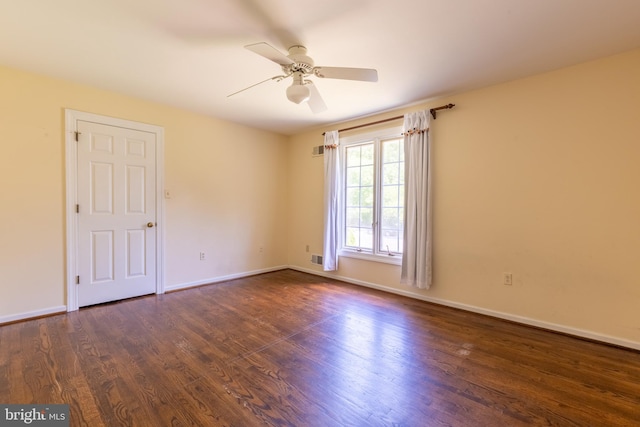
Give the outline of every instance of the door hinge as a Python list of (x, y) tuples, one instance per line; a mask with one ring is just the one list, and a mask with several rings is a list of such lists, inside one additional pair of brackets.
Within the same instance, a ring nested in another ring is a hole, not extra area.
[(80, 277), (78, 274), (76, 277), (76, 284), (79, 285), (80, 283)]
[(79, 213), (79, 204), (76, 204), (76, 213)]
[(82, 133), (78, 131), (73, 132), (75, 133), (75, 141), (78, 142), (79, 140), (79, 135)]

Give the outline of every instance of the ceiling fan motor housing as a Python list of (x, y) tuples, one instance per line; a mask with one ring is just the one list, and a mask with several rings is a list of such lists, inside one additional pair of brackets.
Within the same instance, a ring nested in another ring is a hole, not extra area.
[(312, 58), (306, 55), (307, 50), (304, 46), (296, 45), (289, 48), (287, 57), (291, 59), (295, 63), (285, 66), (292, 72), (301, 72), (305, 74), (312, 74), (314, 66), (314, 62)]

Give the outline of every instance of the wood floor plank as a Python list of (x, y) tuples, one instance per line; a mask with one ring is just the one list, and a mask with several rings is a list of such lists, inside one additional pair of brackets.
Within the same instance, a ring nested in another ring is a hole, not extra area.
[(163, 295), (144, 297), (82, 309), (78, 312), (0, 326), (0, 403), (70, 403), (72, 426), (465, 426), (635, 426), (640, 418), (640, 352), (613, 347), (290, 270), (285, 270)]

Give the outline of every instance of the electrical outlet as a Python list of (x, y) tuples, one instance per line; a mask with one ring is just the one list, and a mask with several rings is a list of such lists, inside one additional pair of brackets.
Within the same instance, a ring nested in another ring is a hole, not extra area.
[(259, 253), (263, 253), (264, 252), (264, 248), (265, 247), (261, 246), (259, 248)]
[(199, 257), (200, 260), (202, 261), (206, 259), (206, 255), (205, 252), (200, 252)]
[(310, 247), (307, 243), (306, 248), (306, 249), (307, 254), (310, 250)]
[(513, 280), (512, 273), (503, 273), (503, 284), (511, 286), (513, 284)]

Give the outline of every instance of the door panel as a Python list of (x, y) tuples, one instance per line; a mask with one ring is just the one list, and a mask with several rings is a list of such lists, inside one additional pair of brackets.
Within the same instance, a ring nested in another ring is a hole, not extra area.
[(106, 163), (90, 162), (91, 174), (90, 180), (92, 187), (89, 192), (91, 212), (94, 215), (113, 215), (113, 171), (114, 165), (110, 163)]
[(127, 230), (127, 261), (128, 259), (127, 268), (127, 277), (130, 278), (144, 276), (146, 275), (146, 234), (145, 230)]
[(114, 242), (114, 235), (112, 230), (107, 231), (95, 231), (91, 232), (91, 270), (92, 272), (91, 283), (96, 283), (114, 281), (114, 260), (113, 256)]
[(126, 201), (127, 199), (127, 206), (126, 208), (127, 214), (143, 214), (147, 211), (145, 205), (146, 199), (146, 187), (145, 183), (146, 171), (145, 167), (135, 166), (127, 166), (127, 182), (126, 186), (127, 194)]
[(80, 279), (78, 290), (79, 307), (152, 293), (156, 292), (156, 199), (156, 141), (153, 133), (79, 120), (76, 125), (79, 132), (78, 149), (78, 268)]

